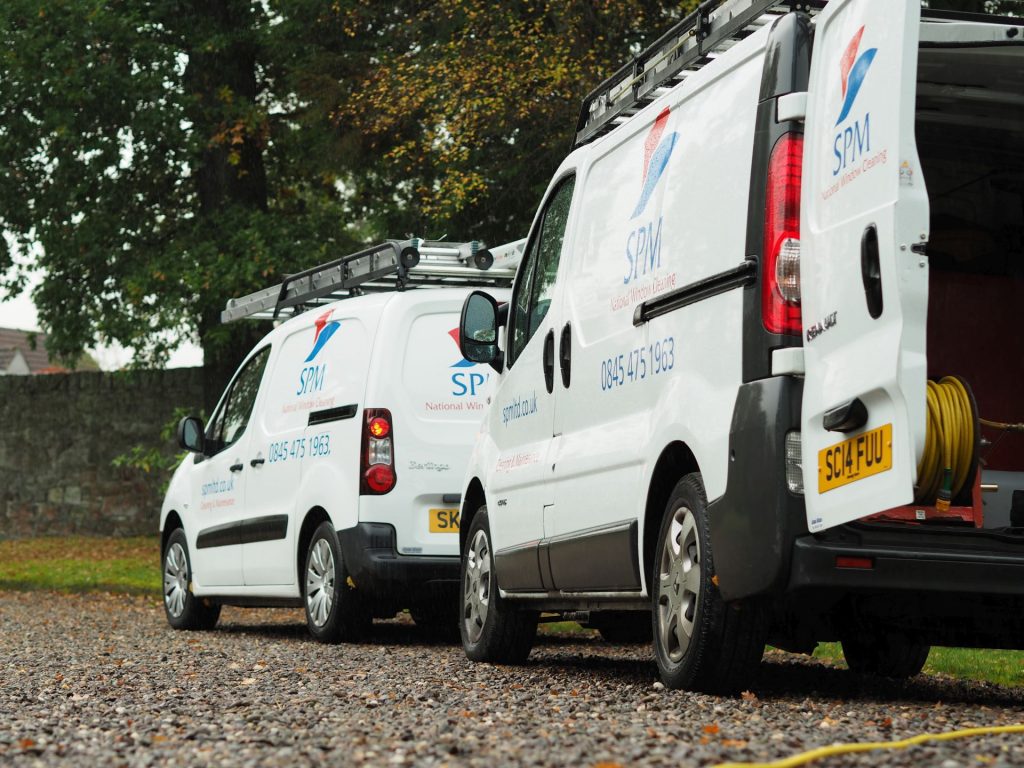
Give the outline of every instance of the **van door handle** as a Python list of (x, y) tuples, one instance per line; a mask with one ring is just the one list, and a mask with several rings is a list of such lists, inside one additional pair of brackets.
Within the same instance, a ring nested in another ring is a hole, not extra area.
[(869, 314), (874, 319), (878, 319), (883, 312), (883, 298), (879, 248), (877, 228), (874, 224), (870, 224), (865, 230), (862, 236), (861, 255), (862, 280)]
[(259, 456), (258, 457), (250, 461), (250, 467), (257, 467), (262, 465), (265, 463), (265, 459)]
[(563, 386), (567, 389), (570, 385), (571, 371), (571, 327), (568, 321), (564, 326), (561, 332), (559, 344), (559, 357), (560, 369)]
[(553, 392), (554, 384), (554, 330), (551, 328), (545, 338), (542, 357), (543, 367), (546, 389), (549, 394)]
[(230, 466), (229, 469), (232, 472), (239, 472), (243, 470), (244, 466), (241, 461)]

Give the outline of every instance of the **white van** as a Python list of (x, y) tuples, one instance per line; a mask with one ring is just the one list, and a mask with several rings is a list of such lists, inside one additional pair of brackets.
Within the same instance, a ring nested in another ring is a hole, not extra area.
[(408, 607), (418, 623), (456, 625), (460, 480), (493, 383), (490, 369), (463, 359), (456, 338), (459, 309), (473, 285), (501, 291), (511, 281), (513, 247), (494, 254), (476, 244), (388, 242), (291, 277), (282, 284), (228, 303), (223, 320), (296, 313), (257, 344), (233, 377), (206, 427), (194, 416), (179, 424), (179, 443), (191, 453), (174, 472), (160, 515), (166, 619), (176, 628), (210, 628), (216, 623), (221, 605), (305, 605), (310, 632), (323, 642), (355, 638), (373, 619)]
[(478, 291), (464, 306), (461, 338), (466, 359), (490, 363), (501, 376), (462, 490), (463, 642), (470, 659), (509, 662), (528, 655), (540, 612), (573, 612), (601, 628), (605, 616), (651, 623), (659, 672), (667, 685), (709, 690), (738, 688), (748, 680), (766, 644), (808, 653), (821, 640), (841, 640), (851, 669), (903, 677), (920, 671), (931, 644), (1024, 648), (1024, 377), (1024, 98), (1024, 20), (923, 12), (915, 0), (835, 0), (797, 5), (762, 0), (707, 2), (586, 99), (574, 149), (558, 169), (532, 227), (505, 318), (493, 299)]

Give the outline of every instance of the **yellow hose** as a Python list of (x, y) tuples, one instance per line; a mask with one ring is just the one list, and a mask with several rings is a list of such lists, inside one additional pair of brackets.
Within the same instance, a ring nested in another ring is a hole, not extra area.
[(1024, 723), (1015, 725), (983, 727), (966, 729), (937, 734), (922, 734), (897, 741), (838, 744), (818, 748), (772, 762), (728, 763), (719, 764), (714, 768), (794, 768), (816, 760), (838, 755), (885, 749), (902, 749), (929, 741), (944, 741), (975, 736), (1008, 733), (1024, 733)]
[(929, 380), (927, 384), (927, 424), (925, 449), (918, 467), (918, 491), (914, 502), (920, 504), (935, 504), (948, 469), (951, 473), (952, 481), (950, 498), (955, 498), (968, 482), (975, 442), (976, 424), (970, 397), (963, 383), (956, 377), (948, 376), (937, 382)]

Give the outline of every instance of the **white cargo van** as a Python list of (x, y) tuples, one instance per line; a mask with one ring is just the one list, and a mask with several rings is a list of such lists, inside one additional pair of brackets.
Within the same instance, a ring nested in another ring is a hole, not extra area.
[(473, 293), (463, 310), (461, 338), (466, 359), (490, 363), (501, 376), (462, 490), (463, 642), (470, 659), (513, 662), (528, 655), (540, 612), (570, 612), (600, 627), (630, 619), (652, 624), (657, 662), (665, 684), (709, 690), (737, 688), (748, 680), (766, 644), (808, 652), (821, 640), (841, 640), (851, 669), (903, 677), (920, 671), (931, 644), (1024, 648), (1024, 419), (1021, 317), (1024, 289), (1024, 20), (923, 12), (915, 0), (832, 0), (826, 4), (723, 0), (705, 3), (586, 99), (573, 150), (558, 169), (535, 219), (506, 316), (484, 292)]
[(387, 616), (408, 607), (418, 623), (456, 625), (460, 480), (493, 383), (490, 369), (463, 359), (456, 339), (459, 310), (473, 285), (502, 292), (513, 276), (514, 246), (491, 253), (478, 244), (389, 242), (290, 277), (284, 283), (229, 303), (222, 319), (294, 316), (279, 325), (252, 350), (231, 381), (206, 427), (194, 416), (179, 424), (179, 443), (191, 452), (173, 475), (161, 513), (164, 601), (168, 621), (175, 628), (210, 628), (216, 623), (221, 605), (305, 605), (310, 632), (322, 641), (356, 638), (375, 616)]

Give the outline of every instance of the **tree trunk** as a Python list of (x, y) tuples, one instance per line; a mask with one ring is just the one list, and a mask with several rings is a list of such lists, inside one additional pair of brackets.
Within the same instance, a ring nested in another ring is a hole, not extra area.
[[(266, 124), (256, 100), (258, 95), (256, 34), (257, 20), (250, 0), (192, 0), (187, 6), (185, 23), (192, 31), (185, 39), (195, 41), (188, 53), (184, 81), (187, 92), (195, 100), (189, 114), (197, 137), (203, 142), (194, 174), (200, 209), (196, 224), (205, 241), (215, 246), (215, 257), (248, 258), (247, 252), (231, 252), (234, 243), (225, 228), (243, 225), (249, 214), (267, 211), (268, 196), (264, 158)], [(220, 323), (220, 312), (238, 285), (212, 285), (202, 300), (208, 304), (200, 311), (199, 333), (204, 353), (204, 407), (209, 415), (240, 362), (269, 328), (265, 324), (242, 321), (223, 327)], [(219, 269), (210, 272), (221, 275), (225, 270)]]

